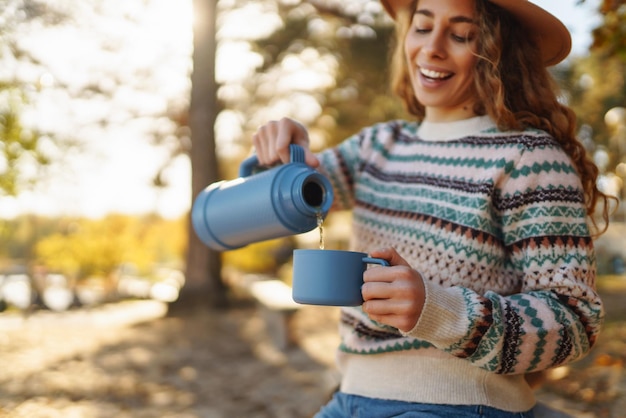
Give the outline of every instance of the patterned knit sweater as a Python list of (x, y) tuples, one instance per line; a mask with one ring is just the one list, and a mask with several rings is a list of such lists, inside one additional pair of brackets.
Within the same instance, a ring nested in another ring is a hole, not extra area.
[(342, 376), (342, 392), (378, 398), (441, 404), (483, 404), (510, 411), (526, 411), (534, 406), (534, 397), (523, 377), (524, 373), (537, 371), (571, 362), (585, 355), (597, 338), (604, 310), (595, 289), (595, 257), (588, 227), (581, 183), (570, 160), (553, 138), (543, 131), (501, 132), (487, 116), (467, 120), (444, 124), (393, 121), (369, 127), (339, 145), (320, 154), (321, 168), (334, 184), (336, 208), (353, 210), (353, 250), (367, 252), (377, 248), (393, 246), (408, 263), (422, 275), (426, 286), (426, 304), (415, 328), (407, 333), (370, 320), (360, 308), (343, 308), (340, 323), (341, 342), (337, 360)]

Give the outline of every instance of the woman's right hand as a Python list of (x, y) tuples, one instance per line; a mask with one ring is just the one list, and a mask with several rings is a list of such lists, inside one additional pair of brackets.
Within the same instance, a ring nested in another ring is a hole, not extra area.
[(309, 150), (309, 137), (306, 128), (294, 120), (287, 118), (283, 118), (278, 121), (271, 121), (260, 127), (252, 137), (256, 155), (260, 165), (269, 166), (278, 162), (286, 163), (290, 162), (289, 144), (294, 144), (302, 146), (305, 150), (305, 163), (314, 168), (319, 166), (319, 161), (315, 155)]

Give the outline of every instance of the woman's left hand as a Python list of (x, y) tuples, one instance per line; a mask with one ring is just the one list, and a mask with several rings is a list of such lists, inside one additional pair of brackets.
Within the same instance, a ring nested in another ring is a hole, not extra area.
[(425, 301), (425, 288), (421, 275), (415, 270), (392, 248), (388, 248), (371, 252), (369, 256), (384, 259), (390, 263), (390, 267), (368, 268), (364, 275), (364, 283), (362, 290), (364, 302), (362, 306), (363, 311), (373, 320), (396, 328), (404, 332), (412, 330), (420, 317)]

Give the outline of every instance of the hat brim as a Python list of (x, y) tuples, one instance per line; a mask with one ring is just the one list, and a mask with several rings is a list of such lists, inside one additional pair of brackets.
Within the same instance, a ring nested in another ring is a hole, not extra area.
[[(526, 0), (488, 0), (508, 11), (534, 36), (538, 46), (541, 50), (544, 65), (549, 66), (557, 64), (567, 57), (571, 50), (572, 42), (570, 33), (563, 23), (553, 15), (542, 8)], [(398, 10), (411, 4), (412, 0), (381, 0), (382, 5), (391, 17), (395, 19)]]

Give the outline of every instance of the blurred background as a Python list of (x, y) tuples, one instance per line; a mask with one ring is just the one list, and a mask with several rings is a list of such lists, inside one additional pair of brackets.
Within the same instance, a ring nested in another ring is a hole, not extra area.
[[(314, 150), (329, 146), (378, 121), (404, 117), (401, 105), (387, 88), (392, 23), (376, 0), (0, 0), (0, 359), (0, 416), (123, 416), (284, 417), (310, 416), (336, 381), (332, 365), (336, 310), (286, 305), (273, 310), (252, 290), (258, 281), (277, 280), (289, 286), (291, 250), (319, 244), (319, 231), (279, 240), (273, 240), (220, 254), (205, 248), (190, 229), (188, 215), (194, 196), (210, 183), (236, 177), (239, 164), (250, 153), (252, 133), (266, 121), (289, 115), (309, 127)], [(536, 0), (538, 4), (559, 16), (573, 33), (573, 50), (568, 60), (551, 69), (562, 89), (562, 100), (577, 112), (581, 138), (601, 170), (600, 188), (619, 198), (608, 232), (598, 240), (599, 287), (607, 303), (607, 325), (603, 344), (584, 363), (555, 371), (544, 384), (541, 395), (546, 402), (580, 416), (623, 416), (626, 315), (621, 296), (626, 292), (626, 171), (626, 0)], [(345, 248), (349, 235), (349, 213), (337, 213), (325, 221), (326, 248)], [(226, 391), (228, 385), (246, 390)]]

